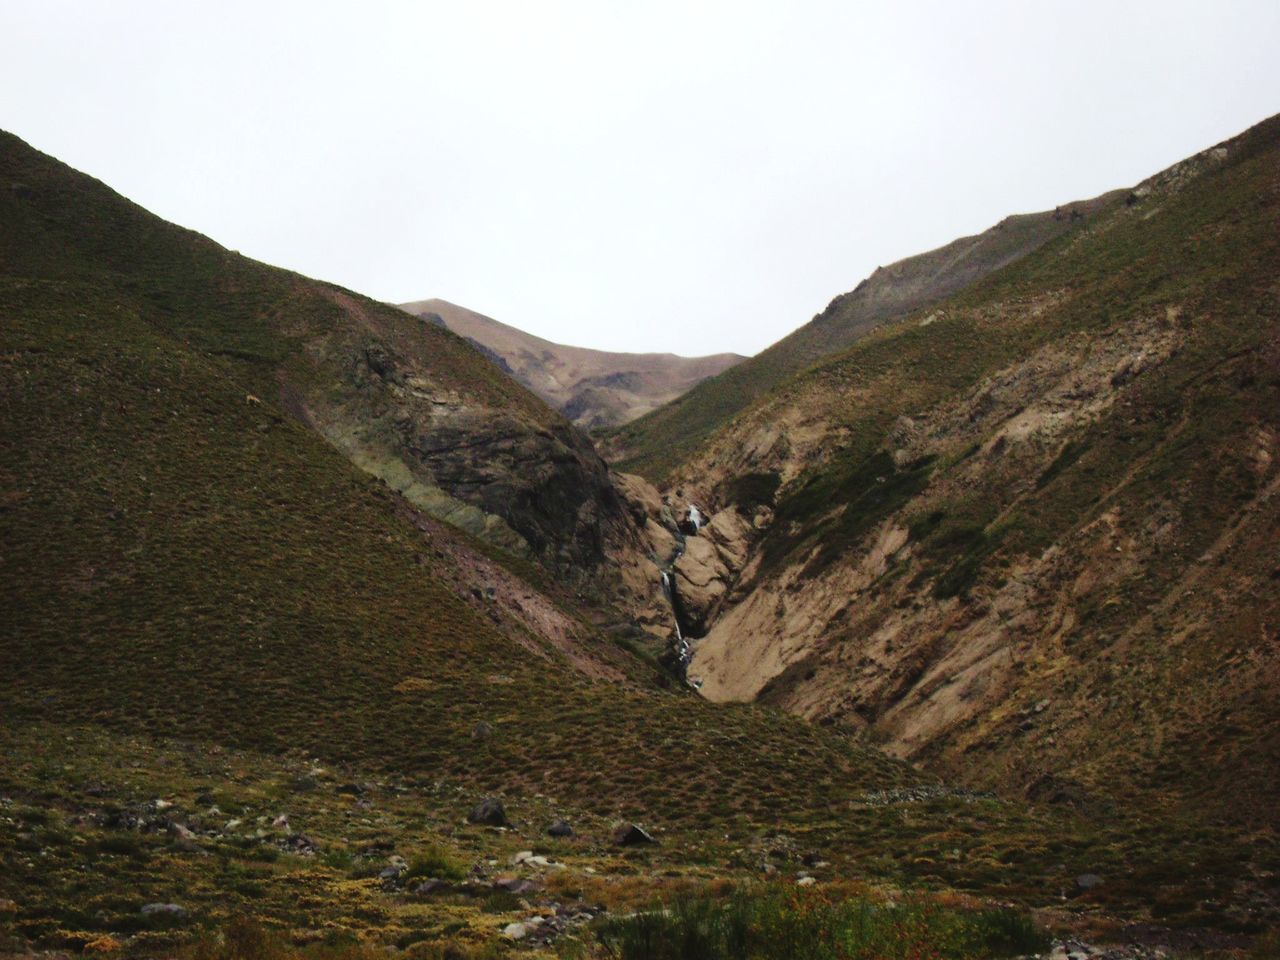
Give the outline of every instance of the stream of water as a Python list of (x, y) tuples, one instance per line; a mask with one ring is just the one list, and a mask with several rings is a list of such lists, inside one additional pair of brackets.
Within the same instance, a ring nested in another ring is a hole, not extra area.
[[(701, 688), (701, 681), (697, 679), (690, 679), (687, 671), (693, 652), (690, 642), (684, 637), (680, 621), (679, 604), (675, 583), (675, 566), (685, 551), (686, 535), (677, 523), (675, 532), (676, 542), (676, 549), (661, 574), (661, 585), (671, 611), (675, 628), (677, 663), (676, 669), (681, 679), (696, 689)], [(696, 506), (688, 504), (688, 518), (696, 533), (701, 527), (703, 520)]]

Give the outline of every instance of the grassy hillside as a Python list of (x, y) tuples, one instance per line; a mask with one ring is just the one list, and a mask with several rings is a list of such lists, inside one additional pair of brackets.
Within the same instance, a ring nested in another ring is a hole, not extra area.
[(533, 555), (563, 569), (588, 568), (603, 558), (603, 541), (622, 526), (621, 513), (600, 460), (585, 437), (454, 334), (358, 295), (244, 258), (197, 234), (158, 219), (90, 177), (71, 170), (8, 134), (0, 134), (0, 213), (6, 228), (0, 239), (0, 262), (20, 293), (41, 297), (52, 283), (73, 318), (77, 299), (91, 327), (101, 323), (103, 309), (118, 310), (179, 346), (220, 364), (252, 396), (279, 406), (323, 434), (360, 466), (387, 481), (416, 505), (504, 548)]
[(709, 674), (708, 690), (730, 699), (759, 697), (814, 718), (866, 729), (891, 749), (973, 782), (1079, 803), (1183, 804), (1196, 814), (1274, 830), (1273, 786), (1280, 759), (1276, 647), (1277, 440), (1280, 436), (1280, 231), (1280, 120), (1273, 119), (1146, 182), (1123, 205), (942, 303), (886, 327), (759, 401), (676, 475), (725, 503), (742, 475), (769, 474), (780, 482), (769, 527), (735, 589), (741, 601), (713, 629), (693, 666)]
[(683, 461), (693, 456), (713, 433), (756, 400), (807, 368), (842, 351), (876, 327), (939, 300), (1034, 251), (1047, 242), (1072, 231), (1119, 201), (1120, 195), (1113, 192), (1093, 200), (1070, 204), (1052, 212), (1010, 216), (980, 235), (958, 239), (941, 248), (879, 268), (852, 291), (836, 297), (823, 312), (759, 354), (702, 383), (669, 404), (614, 432), (604, 440), (619, 469), (643, 475), (656, 482), (665, 478)]

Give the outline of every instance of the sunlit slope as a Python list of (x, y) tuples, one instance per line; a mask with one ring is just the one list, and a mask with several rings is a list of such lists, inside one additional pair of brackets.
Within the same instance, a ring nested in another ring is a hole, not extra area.
[(665, 478), (683, 460), (695, 456), (710, 435), (758, 398), (819, 361), (839, 353), (882, 324), (941, 299), (1036, 250), (1050, 240), (1076, 230), (1118, 201), (1121, 194), (1111, 193), (1095, 199), (1065, 205), (1054, 211), (1010, 216), (981, 234), (956, 240), (940, 248), (881, 267), (851, 291), (835, 298), (822, 313), (761, 353), (696, 386), (677, 400), (614, 432), (606, 442), (620, 469), (645, 475), (656, 482)]
[(1174, 796), (1201, 813), (1275, 822), (1269, 795), (1280, 759), (1275, 636), (1280, 416), (1280, 122), (1272, 119), (1145, 182), (1115, 209), (952, 298), (875, 332), (844, 354), (774, 390), (715, 436), (675, 477), (722, 509), (749, 489), (768, 490), (769, 521), (693, 665), (714, 698), (767, 700), (809, 716), (867, 729), (894, 750), (982, 784), (1065, 798)]

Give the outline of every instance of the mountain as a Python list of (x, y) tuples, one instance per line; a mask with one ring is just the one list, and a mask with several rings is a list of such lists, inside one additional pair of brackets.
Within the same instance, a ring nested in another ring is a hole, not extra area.
[(741, 362), (745, 358), (731, 353), (692, 358), (668, 354), (639, 354), (608, 352), (556, 344), (443, 300), (429, 299), (400, 305), (407, 312), (440, 324), (478, 346), (506, 371), (581, 428), (591, 430), (620, 425), (672, 401), (697, 384)]
[[(972, 959), (1043, 953), (1048, 928), (1133, 941), (1241, 947), (1277, 921), (1277, 842), (1264, 821), (1189, 809), (1164, 779), (1063, 804), (965, 788), (884, 753), (872, 738), (899, 745), (887, 723), (864, 731), (836, 708), (807, 723), (794, 693), (838, 681), (821, 658), (761, 698), (785, 707), (706, 703), (606, 629), (620, 596), (665, 603), (658, 570), (672, 566), (674, 611), (709, 626), (768, 595), (799, 636), (826, 598), (819, 571), (800, 569), (807, 594), (768, 592), (824, 543), (837, 551), (829, 569), (863, 562), (855, 515), (921, 477), (920, 454), (869, 476), (843, 428), (797, 431), (778, 419), (789, 445), (743, 447), (745, 474), (724, 448), (667, 492), (607, 470), (582, 434), (455, 334), (334, 286), (254, 262), (158, 218), (8, 134), (0, 135), (0, 807), (0, 953), (240, 958), (518, 955), (679, 956), (713, 930), (769, 934), (794, 956), (828, 956), (837, 920), (845, 954)], [(1242, 748), (1265, 749), (1271, 612), (1257, 578), (1268, 554), (1255, 487), (1262, 461), (1255, 407), (1277, 384), (1263, 342), (1274, 297), (1274, 135), (1255, 135), (1176, 189), (1158, 183), (1108, 219), (935, 316), (884, 328), (813, 381), (813, 417), (864, 416), (873, 449), (877, 403), (851, 408), (845, 384), (890, 406), (962, 393), (968, 379), (1080, 334), (1119, 351), (1134, 334), (1107, 325), (1165, 321), (1178, 346), (1116, 376), (1119, 389), (1185, 390), (1205, 419), (1172, 435), (1198, 457), (1132, 481), (1165, 492), (1176, 557), (1237, 529), (1238, 568), (1207, 558), (1188, 601), (1221, 595), (1237, 647), (1226, 661), (1195, 659), (1183, 633), (1159, 634), (1169, 654), (1149, 661), (1186, 685), (1174, 710), (1122, 699), (1107, 737), (1168, 715), (1171, 738), (1199, 711), (1205, 749), (1153, 739), (1134, 776), (1150, 779), (1189, 749), (1250, 800), (1266, 767)], [(1117, 449), (1137, 451), (1163, 428), (1158, 396), (1132, 408), (1133, 425), (1049, 461), (1042, 490), (1099, 490)], [(1055, 695), (1028, 715), (1037, 735), (1054, 726), (1063, 756), (1078, 743)], [(969, 595), (983, 597), (1007, 571), (1004, 539), (978, 565)], [(715, 610), (707, 561), (759, 571), (734, 577), (733, 604)], [(908, 396), (856, 379), (891, 369), (922, 374)], [(1137, 590), (1127, 567), (1097, 570), (1094, 590)], [(1178, 525), (1179, 504), (1208, 494), (1220, 501), (1193, 524)], [(1108, 631), (1127, 610), (1101, 603), (1088, 622)], [(1229, 718), (1202, 705), (1213, 690), (1229, 694)], [(916, 759), (957, 769), (947, 744)], [(1002, 727), (986, 763), (1013, 756)], [(759, 625), (743, 620), (743, 649), (759, 649)], [(1176, 287), (1182, 314), (1152, 313)], [(1181, 626), (1179, 608), (1156, 612), (1160, 625)], [(830, 457), (802, 446), (824, 430)], [(949, 514), (916, 534), (941, 538)], [(1205, 667), (1236, 671), (1205, 683)]]
[[(749, 882), (762, 868), (912, 886), (924, 882), (1048, 904), (1085, 868), (1122, 872), (1115, 829), (953, 790), (860, 742), (767, 708), (719, 708), (675, 688), (593, 626), (575, 582), (606, 569), (597, 553), (633, 535), (634, 517), (582, 435), (455, 335), (336, 287), (257, 263), (151, 214), (8, 134), (0, 135), (0, 450), (0, 716), (0, 948), (166, 955), (203, 936), (202, 955), (282, 956), (294, 949), (383, 944), (453, 956), (502, 952), (502, 930), (547, 916), (546, 935), (681, 889), (715, 890), (714, 881)], [(1230, 836), (1172, 833), (1187, 842), (1144, 863), (1175, 873), (1190, 855), (1214, 878), (1237, 847)], [(1067, 835), (1049, 860), (994, 874), (986, 866), (997, 850)], [(1140, 910), (1121, 885), (1090, 900)], [(987, 915), (949, 904), (942, 915), (952, 925)], [(568, 818), (578, 837), (548, 840), (546, 826)], [(495, 539), (540, 560), (541, 567), (492, 545)], [(939, 842), (962, 853), (935, 861)]]
[(1274, 783), (1280, 764), (1280, 554), (1280, 145), (1279, 117), (1146, 180), (1035, 251), (950, 296), (880, 326), (844, 352), (769, 390), (708, 437), (671, 475), (670, 485), (710, 519), (674, 568), (689, 631), (700, 637), (690, 669), (711, 699), (761, 701), (869, 736), (890, 752), (970, 784), (1085, 805), (1135, 801), (1274, 830)]
[(710, 435), (761, 396), (822, 359), (839, 353), (880, 325), (932, 304), (1025, 256), (1055, 238), (1082, 228), (1091, 218), (1119, 203), (1125, 192), (1118, 191), (1091, 200), (1067, 204), (1049, 212), (1009, 216), (979, 235), (958, 239), (938, 249), (879, 268), (853, 290), (835, 298), (820, 314), (759, 354), (698, 385), (669, 404), (611, 432), (602, 442), (610, 459), (620, 469), (640, 474), (655, 482), (664, 478), (684, 459), (689, 458)]

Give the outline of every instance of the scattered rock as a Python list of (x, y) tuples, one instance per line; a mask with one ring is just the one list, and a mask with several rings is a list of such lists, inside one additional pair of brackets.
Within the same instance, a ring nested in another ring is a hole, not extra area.
[(534, 855), (532, 851), (522, 851), (515, 854), (510, 860), (511, 865), (515, 866), (532, 859)]
[(139, 911), (143, 916), (155, 916), (170, 917), (174, 919), (185, 919), (188, 915), (188, 911), (183, 907), (175, 903), (165, 903), (157, 902), (144, 905)]
[(486, 798), (474, 807), (466, 819), (473, 824), (501, 827), (506, 827), (510, 825), (501, 801), (496, 798)]
[(816, 878), (809, 876), (801, 876), (796, 881), (798, 886), (805, 887), (811, 886), (817, 883)]
[(512, 940), (520, 940), (527, 936), (528, 931), (524, 923), (513, 922), (503, 928), (502, 935)]
[(541, 889), (541, 885), (534, 880), (513, 876), (503, 876), (494, 881), (493, 889), (517, 895), (523, 895), (535, 892)]
[(302, 834), (291, 834), (279, 843), (283, 849), (302, 855), (313, 855), (316, 850), (316, 845), (314, 841), (306, 835)]
[(625, 846), (636, 846), (654, 844), (658, 843), (650, 834), (635, 824), (622, 824), (614, 831), (613, 838), (614, 845)]
[(1087, 873), (1079, 875), (1075, 879), (1075, 887), (1078, 892), (1085, 892), (1093, 889), (1105, 883), (1102, 877), (1093, 873)]
[(471, 728), (471, 738), (477, 740), (486, 740), (492, 737), (494, 733), (494, 729), (492, 725), (486, 721), (479, 721)]
[(574, 831), (569, 823), (562, 819), (558, 819), (549, 826), (547, 833), (551, 836), (561, 838), (570, 837), (574, 835)]

